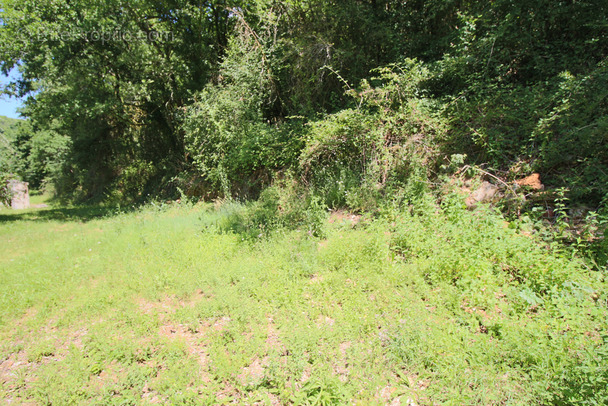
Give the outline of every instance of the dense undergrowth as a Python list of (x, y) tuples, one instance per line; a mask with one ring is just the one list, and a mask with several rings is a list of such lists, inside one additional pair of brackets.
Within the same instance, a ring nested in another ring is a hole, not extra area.
[[(158, 401), (176, 404), (260, 403), (315, 404), (385, 404), (400, 399), (401, 404), (502, 404), (593, 405), (606, 403), (608, 378), (607, 303), (605, 273), (594, 270), (560, 244), (546, 241), (533, 222), (507, 221), (490, 209), (466, 211), (460, 197), (446, 198), (441, 207), (425, 197), (414, 207), (387, 208), (361, 218), (341, 212), (328, 213), (317, 200), (303, 200), (299, 209), (273, 206), (276, 197), (269, 193), (256, 204), (170, 205), (157, 204), (129, 213), (99, 210), (62, 212), (61, 208), (16, 213), (1, 211), (0, 275), (1, 397), (6, 400), (52, 404), (145, 404)], [(316, 223), (303, 223), (295, 214), (301, 211), (315, 212)]]
[[(193, 198), (257, 198), (262, 190), (291, 171), (331, 206), (370, 208), (381, 196), (396, 193), (414, 180), (440, 181), (440, 169), (453, 155), (464, 156), (463, 164), (480, 166), (506, 183), (538, 172), (547, 189), (567, 188), (571, 204), (594, 212), (602, 208), (607, 192), (606, 131), (608, 32), (603, 18), (607, 8), (602, 0), (563, 3), (501, 0), (494, 3), (378, 0), (374, 2), (310, 0), (299, 2), (213, 1), (200, 8), (185, 0), (169, 5), (142, 0), (132, 7), (119, 0), (101, 4), (8, 0), (0, 12), (0, 68), (5, 75), (16, 66), (23, 74), (2, 88), (3, 95), (30, 96), (22, 112), (29, 122), (10, 141), (10, 157), (0, 146), (0, 171), (24, 178), (34, 187), (52, 188), (64, 201), (139, 203), (162, 196), (175, 198), (181, 190)], [(130, 38), (144, 39), (131, 46)]]

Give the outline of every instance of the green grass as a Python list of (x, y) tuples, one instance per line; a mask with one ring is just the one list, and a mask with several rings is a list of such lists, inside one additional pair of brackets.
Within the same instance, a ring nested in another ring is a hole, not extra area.
[(0, 397), (4, 402), (42, 404), (314, 404), (520, 405), (541, 404), (603, 404), (607, 399), (608, 365), (606, 286), (602, 273), (592, 271), (568, 252), (532, 236), (524, 224), (505, 223), (497, 215), (482, 211), (471, 213), (447, 202), (443, 208), (388, 212), (353, 227), (347, 220), (328, 223), (324, 239), (312, 238), (307, 231), (277, 231), (255, 241), (217, 226), (226, 214), (209, 206), (150, 206), (131, 213), (115, 213), (110, 209), (85, 207), (0, 212)]

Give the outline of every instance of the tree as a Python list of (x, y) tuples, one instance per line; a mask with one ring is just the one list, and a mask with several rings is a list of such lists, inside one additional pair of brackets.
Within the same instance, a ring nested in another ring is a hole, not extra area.
[[(3, 24), (0, 31), (0, 68), (6, 74), (14, 65), (20, 65), (24, 79), (6, 90), (22, 95), (35, 91), (35, 95), (26, 104), (24, 112), (43, 131), (51, 130), (71, 139), (69, 161), (64, 171), (67, 190), (77, 190), (82, 197), (100, 196), (125, 185), (131, 190), (118, 191), (121, 196), (136, 199), (155, 183), (161, 183), (179, 170), (185, 161), (183, 138), (179, 123), (180, 113), (192, 94), (201, 89), (213, 77), (227, 42), (227, 34), (232, 23), (229, 10), (239, 2), (219, 1), (215, 2), (173, 1), (165, 3), (117, 0), (94, 4), (86, 1), (9, 1), (5, 2), (1, 16)], [(124, 175), (133, 178), (122, 182)]]

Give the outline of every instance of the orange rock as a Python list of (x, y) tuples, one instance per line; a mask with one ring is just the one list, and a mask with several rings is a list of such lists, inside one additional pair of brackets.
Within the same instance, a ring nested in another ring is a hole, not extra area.
[(521, 187), (525, 186), (531, 188), (535, 190), (543, 190), (545, 186), (541, 183), (540, 179), (540, 175), (538, 173), (534, 173), (526, 177), (515, 181), (515, 183)]

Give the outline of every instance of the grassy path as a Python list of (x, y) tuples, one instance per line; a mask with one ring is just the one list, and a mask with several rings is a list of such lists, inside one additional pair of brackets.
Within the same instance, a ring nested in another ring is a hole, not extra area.
[(254, 244), (236, 235), (204, 227), (221, 214), (200, 206), (145, 209), (127, 214), (114, 214), (98, 209), (46, 209), (0, 214), (0, 399), (11, 404), (271, 404), (480, 404), (547, 404), (604, 397), (607, 375), (605, 281), (579, 263), (498, 222), (494, 216), (471, 216), (452, 222), (447, 214), (421, 219), (410, 214), (353, 227), (347, 220), (330, 224), (326, 240), (313, 239), (298, 231), (282, 232)]

